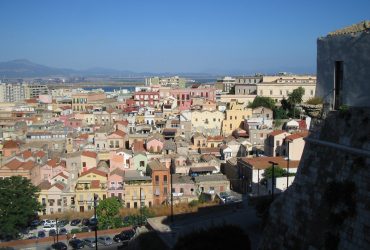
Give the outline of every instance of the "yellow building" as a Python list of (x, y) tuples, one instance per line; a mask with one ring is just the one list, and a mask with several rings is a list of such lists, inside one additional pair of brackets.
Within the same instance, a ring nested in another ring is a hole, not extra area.
[(225, 118), (222, 124), (222, 134), (225, 136), (231, 135), (233, 131), (239, 128), (243, 128), (244, 119), (252, 117), (252, 109), (248, 108), (245, 108), (245, 107), (244, 103), (237, 103), (239, 102), (232, 100), (229, 105), (229, 109), (225, 111)]
[(145, 118), (144, 114), (137, 114), (135, 118), (136, 124), (145, 124)]
[(78, 211), (83, 212), (87, 210), (92, 210), (93, 206), (94, 194), (97, 194), (100, 200), (106, 199), (107, 195), (107, 173), (100, 171), (95, 168), (93, 168), (84, 172), (78, 177), (75, 190), (77, 203)]
[(224, 119), (224, 113), (220, 111), (193, 111), (192, 110), (191, 115), (192, 133), (198, 132), (207, 135), (219, 135), (221, 131), (221, 126), (222, 122)]
[(142, 176), (138, 171), (134, 170), (126, 170), (125, 175), (123, 180), (124, 184), (124, 200), (126, 208), (140, 208), (140, 203), (143, 208), (145, 206), (150, 208), (153, 204), (153, 189), (152, 180), (150, 176)]

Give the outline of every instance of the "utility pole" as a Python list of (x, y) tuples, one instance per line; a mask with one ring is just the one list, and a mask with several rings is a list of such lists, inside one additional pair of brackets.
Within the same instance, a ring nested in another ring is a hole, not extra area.
[(174, 163), (172, 162), (174, 162), (172, 158), (171, 160), (170, 171), (170, 193), (171, 197), (170, 195), (171, 201), (171, 222), (172, 224), (174, 220), (173, 211), (173, 191), (172, 193), (173, 186), (172, 182), (173, 182), (172, 178), (173, 168)]
[(272, 200), (274, 199), (274, 195), (275, 183), (275, 165), (279, 165), (275, 162), (271, 161), (268, 162), (271, 164), (272, 164), (272, 174), (271, 189), (272, 187), (271, 192), (271, 196)]
[(58, 237), (58, 218), (56, 218), (56, 234), (57, 242), (59, 242)]
[(139, 209), (140, 215), (140, 225), (141, 227), (142, 219), (142, 204), (141, 200), (142, 194), (142, 189), (140, 185), (139, 190), (140, 188), (139, 192), (140, 198), (139, 196), (140, 209), (139, 207), (140, 211)]
[(286, 140), (288, 147), (287, 146), (288, 150), (287, 149), (288, 153), (287, 166), (287, 178), (286, 182), (287, 181), (286, 185), (286, 189), (288, 188), (289, 184), (289, 175), (290, 159), (290, 149), (289, 145), (291, 141), (289, 140), (290, 139)]
[(97, 228), (98, 224), (96, 212), (97, 203), (98, 195), (94, 193), (94, 215), (96, 223), (95, 228), (95, 246), (96, 250), (98, 250), (97, 234)]

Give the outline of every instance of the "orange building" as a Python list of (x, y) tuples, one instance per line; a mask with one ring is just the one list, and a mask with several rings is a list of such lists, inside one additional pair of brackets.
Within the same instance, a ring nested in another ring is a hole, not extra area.
[(153, 190), (153, 199), (154, 205), (159, 205), (164, 203), (167, 202), (170, 195), (171, 190), (170, 189), (170, 168), (168, 168), (157, 159), (155, 159), (148, 163), (149, 166), (148, 171), (152, 178)]

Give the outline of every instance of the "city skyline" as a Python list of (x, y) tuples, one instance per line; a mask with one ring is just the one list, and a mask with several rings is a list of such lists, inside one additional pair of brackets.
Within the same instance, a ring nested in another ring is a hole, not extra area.
[(242, 73), (287, 71), (297, 73), (316, 73), (316, 38), (342, 27), (368, 19), (369, 2), (359, 0), (357, 5), (344, 1), (328, 1), (324, 3), (318, 1), (304, 2), (286, 1), (282, 3), (267, 1), (255, 3), (239, 1), (226, 2), (203, 1), (199, 3), (195, 1), (180, 2), (164, 1), (154, 3), (147, 1), (121, 3), (113, 1), (104, 2), (92, 1), (83, 1), (63, 3), (51, 3), (47, 1), (28, 2), (24, 1), (1, 1), (0, 6), (3, 12), (0, 18), (0, 27), (2, 31), (2, 46), (0, 46), (0, 61), (8, 61), (16, 59), (27, 59), (36, 63), (52, 67), (77, 69), (78, 70), (99, 67), (140, 72), (192, 72), (222, 74), (238, 74)]

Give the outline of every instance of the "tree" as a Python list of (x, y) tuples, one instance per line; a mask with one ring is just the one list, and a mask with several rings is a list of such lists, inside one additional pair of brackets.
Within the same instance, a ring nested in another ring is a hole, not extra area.
[[(274, 169), (274, 174), (275, 178), (280, 177), (286, 176), (287, 172), (287, 171), (278, 166), (275, 166)], [(269, 179), (272, 178), (272, 167), (270, 167), (266, 169), (263, 174), (262, 174), (265, 179)]]
[(97, 207), (98, 227), (101, 229), (116, 228), (120, 226), (121, 226), (122, 222), (121, 218), (119, 217), (119, 213), (120, 209), (122, 206), (121, 202), (116, 198), (115, 197), (111, 197), (101, 201), (99, 201), (99, 205)]
[(42, 208), (41, 204), (37, 201), (39, 189), (32, 184), (29, 180), (20, 176), (13, 176), (11, 177), (0, 180), (0, 234), (2, 237), (17, 238), (20, 230), (24, 229), (41, 209)]
[(268, 97), (256, 96), (252, 103), (251, 103), (247, 106), (250, 108), (256, 108), (262, 106), (270, 109), (273, 110), (275, 109), (275, 102), (272, 98)]
[(302, 98), (305, 92), (305, 89), (303, 87), (299, 87), (299, 88), (293, 90), (292, 93), (288, 94), (288, 102), (294, 106), (297, 104), (300, 104), (302, 102)]

